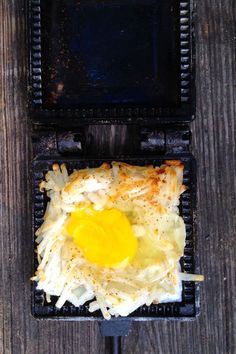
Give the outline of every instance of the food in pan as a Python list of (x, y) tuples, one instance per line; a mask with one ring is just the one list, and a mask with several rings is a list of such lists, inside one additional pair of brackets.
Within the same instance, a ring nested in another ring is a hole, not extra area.
[(48, 172), (40, 185), (41, 191), (46, 191), (49, 198), (42, 226), (36, 231), (37, 253), (39, 265), (33, 280), (37, 281), (37, 288), (44, 290), (50, 303), (50, 296), (58, 296), (56, 307), (61, 308), (67, 300), (74, 305), (79, 306), (90, 300), (89, 311), (93, 312), (100, 309), (105, 319), (115, 316), (127, 316), (141, 306), (170, 301), (181, 301), (182, 280), (201, 281), (203, 276), (181, 273), (179, 262), (185, 248), (185, 225), (178, 208), (180, 195), (186, 190), (183, 184), (183, 164), (179, 161), (171, 160), (159, 167), (149, 166), (135, 166), (120, 162), (104, 163), (99, 167), (76, 170), (69, 176), (65, 165), (53, 164), (53, 170)]

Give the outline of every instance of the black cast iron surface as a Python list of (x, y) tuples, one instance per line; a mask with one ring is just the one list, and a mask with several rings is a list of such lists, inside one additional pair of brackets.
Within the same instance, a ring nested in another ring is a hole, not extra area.
[(130, 122), (183, 122), (190, 121), (195, 111), (193, 78), (194, 74), (194, 63), (192, 29), (192, 0), (181, 1), (177, 0), (113, 0), (70, 0), (66, 1), (52, 0), (31, 0), (29, 13), (31, 26), (31, 73), (30, 77), (31, 95), (31, 113), (37, 123), (44, 123), (63, 121), (66, 117), (79, 123), (84, 122), (119, 123)]
[[(186, 228), (186, 246), (184, 250), (184, 255), (181, 261), (182, 272), (193, 273), (195, 269), (194, 264), (194, 242), (195, 234), (194, 219), (196, 191), (195, 190), (195, 164), (194, 160), (190, 154), (174, 156), (165, 156), (169, 159), (180, 159), (184, 164), (184, 183), (188, 188), (182, 195), (180, 201), (180, 213), (184, 220)], [(182, 301), (178, 302), (147, 306), (142, 306), (128, 317), (137, 320), (160, 318), (191, 318), (196, 316), (199, 311), (199, 301), (196, 286), (193, 282), (183, 282)], [(99, 166), (104, 160), (89, 158), (91, 159), (75, 158), (73, 159), (56, 156), (54, 158), (50, 157), (37, 159), (33, 162), (33, 175), (34, 197), (33, 201), (34, 207), (34, 233), (43, 221), (43, 216), (47, 201), (47, 197), (39, 191), (39, 182), (43, 179), (46, 172), (52, 168), (52, 162), (65, 163), (70, 174), (75, 169)], [(92, 313), (88, 312), (88, 304), (78, 307), (72, 305), (68, 302), (60, 309), (55, 308), (56, 297), (52, 297), (52, 302), (47, 304), (43, 291), (36, 290), (35, 283), (32, 289), (32, 311), (35, 317), (53, 318), (57, 319), (73, 317), (78, 319), (102, 319), (100, 311)], [(143, 156), (138, 158), (126, 157), (105, 159), (108, 162), (114, 160), (119, 160), (136, 165), (145, 165), (152, 164), (158, 166), (164, 162), (164, 157), (147, 157)], [(34, 267), (35, 272), (37, 265), (37, 260), (35, 256)]]

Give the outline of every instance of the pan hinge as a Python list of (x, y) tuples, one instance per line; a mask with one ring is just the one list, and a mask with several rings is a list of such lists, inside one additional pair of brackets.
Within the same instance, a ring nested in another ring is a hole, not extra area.
[(150, 153), (168, 154), (171, 153), (177, 154), (189, 151), (190, 140), (191, 138), (191, 133), (188, 126), (183, 126), (179, 127), (173, 126), (175, 127), (142, 127), (140, 135), (141, 139), (140, 146), (141, 152)]
[(156, 154), (160, 155), (173, 154), (177, 154), (189, 151), (190, 137), (191, 135), (188, 126), (175, 127), (157, 126), (121, 126), (86, 126), (75, 128), (59, 130), (41, 129), (34, 131), (33, 140), (34, 156), (45, 155), (43, 156), (56, 155), (94, 156), (98, 157), (121, 156), (149, 155)]
[(63, 130), (42, 129), (34, 130), (32, 135), (33, 147), (34, 156), (38, 156), (41, 155), (45, 156), (56, 155), (65, 155), (70, 154), (83, 155), (85, 151), (85, 141), (84, 128), (79, 129)]

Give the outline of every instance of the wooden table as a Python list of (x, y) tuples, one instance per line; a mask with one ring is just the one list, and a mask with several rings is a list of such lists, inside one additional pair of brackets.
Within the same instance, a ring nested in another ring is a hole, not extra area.
[[(236, 187), (235, 169), (236, 165), (235, 136), (236, 96), (235, 88), (236, 62), (235, 48), (236, 42), (236, 0), (198, 0), (197, 5), (196, 28), (197, 56), (197, 118), (191, 126), (193, 133), (192, 150), (198, 162), (198, 221), (197, 252), (201, 271), (207, 279), (201, 287), (201, 316), (193, 322), (175, 322), (157, 321), (153, 323), (134, 323), (132, 333), (122, 341), (124, 353), (203, 354), (209, 353), (216, 354), (236, 353), (235, 336), (236, 305), (232, 295), (235, 290)], [(0, 317), (1, 321), (0, 342), (0, 353), (29, 354), (71, 354), (106, 353), (106, 342), (100, 336), (97, 324), (92, 323), (38, 322), (30, 314), (30, 286), (29, 282), (32, 250), (31, 239), (31, 203), (29, 191), (29, 163), (32, 157), (30, 136), (26, 106), (26, 1), (22, 0), (0, 0), (0, 30), (1, 34), (0, 49), (1, 92), (0, 111), (0, 140), (1, 166), (0, 170), (1, 192), (0, 206), (1, 214), (1, 254)]]

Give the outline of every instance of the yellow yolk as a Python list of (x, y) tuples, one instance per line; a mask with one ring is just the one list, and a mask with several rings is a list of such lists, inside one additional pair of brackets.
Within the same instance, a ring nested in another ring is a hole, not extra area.
[(97, 211), (91, 208), (83, 209), (84, 210), (79, 209), (71, 214), (66, 227), (68, 234), (72, 237), (74, 242), (82, 251), (87, 260), (100, 266), (107, 267), (116, 267), (123, 261), (127, 260), (129, 263), (133, 258), (137, 249), (137, 240), (132, 230), (131, 225), (126, 215), (117, 209), (109, 209), (101, 211)]

